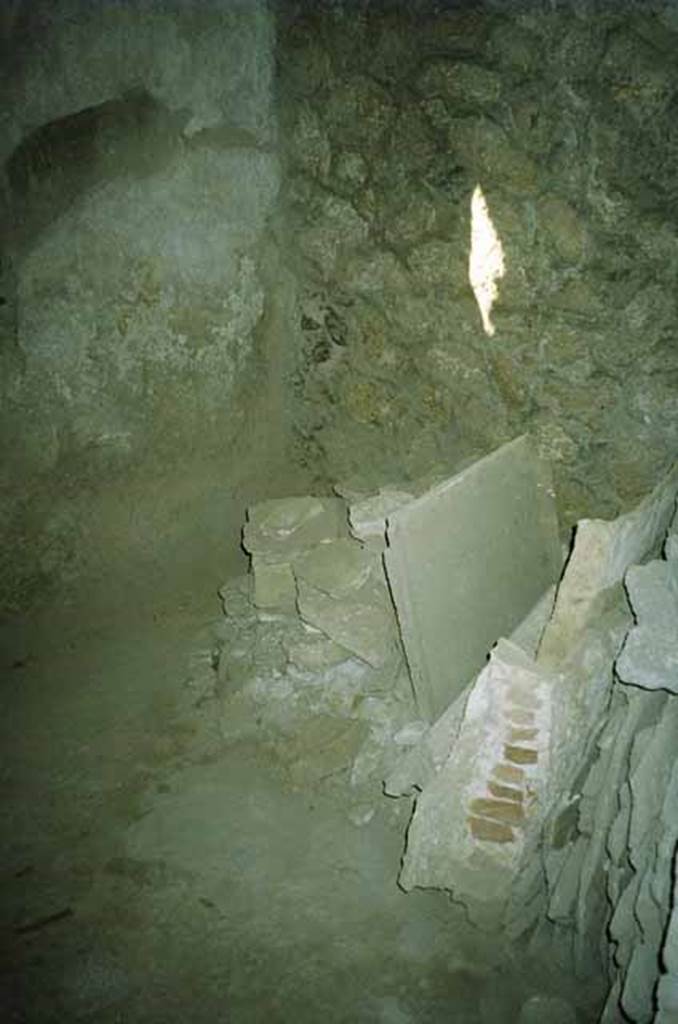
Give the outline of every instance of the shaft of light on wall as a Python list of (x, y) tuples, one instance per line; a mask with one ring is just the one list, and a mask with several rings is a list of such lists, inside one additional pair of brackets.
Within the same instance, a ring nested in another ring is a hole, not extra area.
[(484, 329), (487, 335), (492, 336), (495, 332), (495, 327), (491, 320), (491, 311), (498, 294), (498, 282), (505, 275), (505, 264), (502, 244), (490, 216), (488, 205), (480, 185), (477, 185), (471, 198), (471, 242), (469, 264), (469, 280), (481, 314)]

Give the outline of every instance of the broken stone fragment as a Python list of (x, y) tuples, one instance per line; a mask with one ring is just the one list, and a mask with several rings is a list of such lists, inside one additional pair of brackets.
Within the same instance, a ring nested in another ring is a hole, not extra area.
[(432, 726), (427, 727), (420, 739), (413, 748), (400, 758), (384, 782), (385, 794), (392, 796), (410, 795), (415, 789), (422, 791), (446, 762), (456, 741), (461, 726), (470, 686), (443, 713)]
[(351, 532), (354, 537), (362, 541), (383, 549), (386, 545), (386, 522), (389, 515), (413, 500), (414, 496), (407, 492), (394, 489), (382, 488), (377, 494), (362, 499), (350, 505), (349, 510), (349, 523)]
[(264, 556), (253, 554), (251, 561), (251, 568), (253, 579), (253, 602), (258, 609), (269, 612), (292, 615), (296, 613), (296, 584), (290, 565), (283, 562), (275, 563), (269, 562)]
[(630, 632), (616, 666), (619, 677), (625, 683), (649, 689), (662, 689), (678, 695), (678, 560), (672, 559), (665, 561), (655, 561), (645, 565), (631, 567), (626, 576), (626, 586), (637, 624)]
[(394, 615), (385, 586), (371, 577), (349, 596), (339, 600), (308, 583), (302, 578), (298, 578), (298, 606), (300, 615), (304, 621), (320, 630), (337, 643), (355, 654), (374, 668), (382, 668), (397, 651), (398, 639)]
[(540, 662), (553, 665), (564, 659), (578, 644), (580, 636), (588, 623), (595, 619), (605, 592), (622, 581), (629, 568), (642, 561), (662, 544), (673, 514), (678, 490), (678, 462), (646, 499), (630, 512), (613, 521), (583, 520), (577, 525), (572, 552), (557, 591), (554, 613), (544, 633), (538, 655)]
[(353, 653), (346, 648), (341, 646), (319, 631), (307, 631), (305, 636), (288, 645), (287, 649), (289, 662), (300, 671), (315, 673), (322, 672), (335, 667), (353, 657)]
[(383, 570), (374, 555), (364, 550), (356, 541), (346, 538), (324, 543), (309, 550), (294, 561), (293, 566), (294, 575), (299, 579), (328, 595), (339, 599), (348, 597), (360, 590), (372, 575), (382, 580)]
[(551, 897), (549, 901), (547, 913), (549, 919), (556, 923), (563, 924), (573, 922), (575, 917), (577, 902), (580, 886), (581, 869), (587, 847), (586, 839), (580, 836), (571, 847), (550, 855), (556, 859), (560, 868), (555, 879), (551, 883)]
[(247, 522), (243, 531), (243, 545), (248, 553), (265, 556), (270, 561), (288, 562), (309, 547), (345, 536), (348, 532), (345, 503), (338, 498), (296, 497), (264, 501), (252, 506), (247, 511)]
[(251, 599), (251, 579), (245, 575), (225, 582), (218, 591), (225, 617), (236, 619), (245, 619), (254, 615)]

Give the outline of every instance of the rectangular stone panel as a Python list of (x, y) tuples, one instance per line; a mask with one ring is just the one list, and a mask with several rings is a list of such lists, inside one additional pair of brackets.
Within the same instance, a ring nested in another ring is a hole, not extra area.
[(561, 562), (553, 489), (547, 467), (537, 458), (527, 438), (521, 436), (390, 515), (388, 527), (388, 547), (384, 557), (420, 713), (434, 721), (481, 668), (497, 638), (510, 634), (556, 580)]

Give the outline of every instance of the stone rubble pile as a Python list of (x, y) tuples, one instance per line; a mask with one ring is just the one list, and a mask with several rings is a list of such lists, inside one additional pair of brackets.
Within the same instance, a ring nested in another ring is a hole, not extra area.
[[(503, 928), (510, 938), (567, 958), (581, 978), (608, 973), (609, 987), (601, 1022), (678, 1023), (678, 903), (674, 893), (678, 836), (678, 470), (677, 465), (635, 510), (613, 521), (582, 520), (557, 588), (551, 586), (508, 636), (497, 640), (485, 665), (432, 723), (418, 695), (398, 593), (410, 580), (391, 585), (392, 522), (416, 522), (411, 550), (425, 553), (425, 535), (414, 514), (435, 498), (449, 520), (449, 482), (424, 494), (388, 488), (370, 496), (343, 490), (334, 498), (301, 497), (264, 502), (249, 509), (242, 542), (251, 557), (251, 573), (220, 589), (225, 616), (220, 628), (218, 670), (224, 736), (234, 740), (254, 738), (272, 747), (294, 786), (306, 786), (343, 774), (359, 802), (351, 820), (364, 825), (374, 812), (372, 801), (382, 783), (387, 796), (415, 796), (399, 881), (402, 889), (435, 888), (449, 892), (481, 927)], [(496, 498), (506, 476), (496, 466), (532, 465), (521, 439), (453, 479), (481, 493), (475, 471), (486, 472)], [(553, 565), (552, 531), (537, 524), (546, 566)], [(469, 536), (478, 529), (477, 518), (470, 516)], [(463, 520), (452, 517), (452, 528), (458, 535)]]
[[(678, 483), (676, 468), (635, 511), (612, 522), (582, 521), (541, 638), (531, 652), (520, 636), (498, 642), (486, 667), (398, 764), (385, 784), (390, 795), (417, 792), (400, 879), (402, 887), (442, 888), (467, 905), (470, 916), (482, 925), (505, 927), (512, 938), (529, 938), (536, 951), (556, 942), (584, 977), (605, 963), (611, 983), (602, 1022), (675, 1022), (678, 1011), (678, 922), (668, 927), (678, 830), (678, 701), (676, 697), (677, 528), (674, 513)], [(656, 997), (661, 1008), (653, 1018)]]
[(413, 497), (403, 492), (384, 490), (373, 496), (360, 495), (350, 506), (346, 499), (305, 497), (272, 500), (250, 507), (242, 541), (251, 558), (251, 573), (220, 588), (225, 618), (219, 629), (218, 680), (222, 701), (222, 733), (233, 740), (253, 733), (274, 748), (294, 785), (310, 784), (350, 770), (351, 786), (358, 788), (369, 781), (376, 784), (405, 747), (416, 742), (425, 727), (417, 715), (380, 554), (385, 544), (385, 514)]
[[(624, 582), (634, 619), (613, 666), (610, 702), (604, 718), (591, 723), (589, 746), (577, 777), (550, 815), (542, 857), (548, 902), (547, 917), (570, 942), (575, 963), (583, 970), (596, 937), (611, 981), (601, 1023), (674, 1024), (678, 1019), (678, 902), (674, 891), (678, 842), (678, 704), (676, 682), (678, 606), (676, 602), (678, 521), (675, 516), (665, 539), (661, 557), (627, 569)], [(643, 553), (645, 557), (658, 553), (656, 542)]]

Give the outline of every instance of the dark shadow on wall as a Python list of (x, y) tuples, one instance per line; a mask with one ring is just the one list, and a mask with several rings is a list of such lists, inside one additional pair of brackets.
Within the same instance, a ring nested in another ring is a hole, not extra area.
[(125, 176), (144, 177), (155, 173), (169, 162), (181, 144), (180, 133), (186, 116), (172, 114), (141, 88), (120, 97), (46, 124), (26, 137), (8, 160), (6, 170), (10, 202), (9, 244), (15, 255), (19, 258), (39, 233), (61, 216), (82, 193), (106, 181)]

